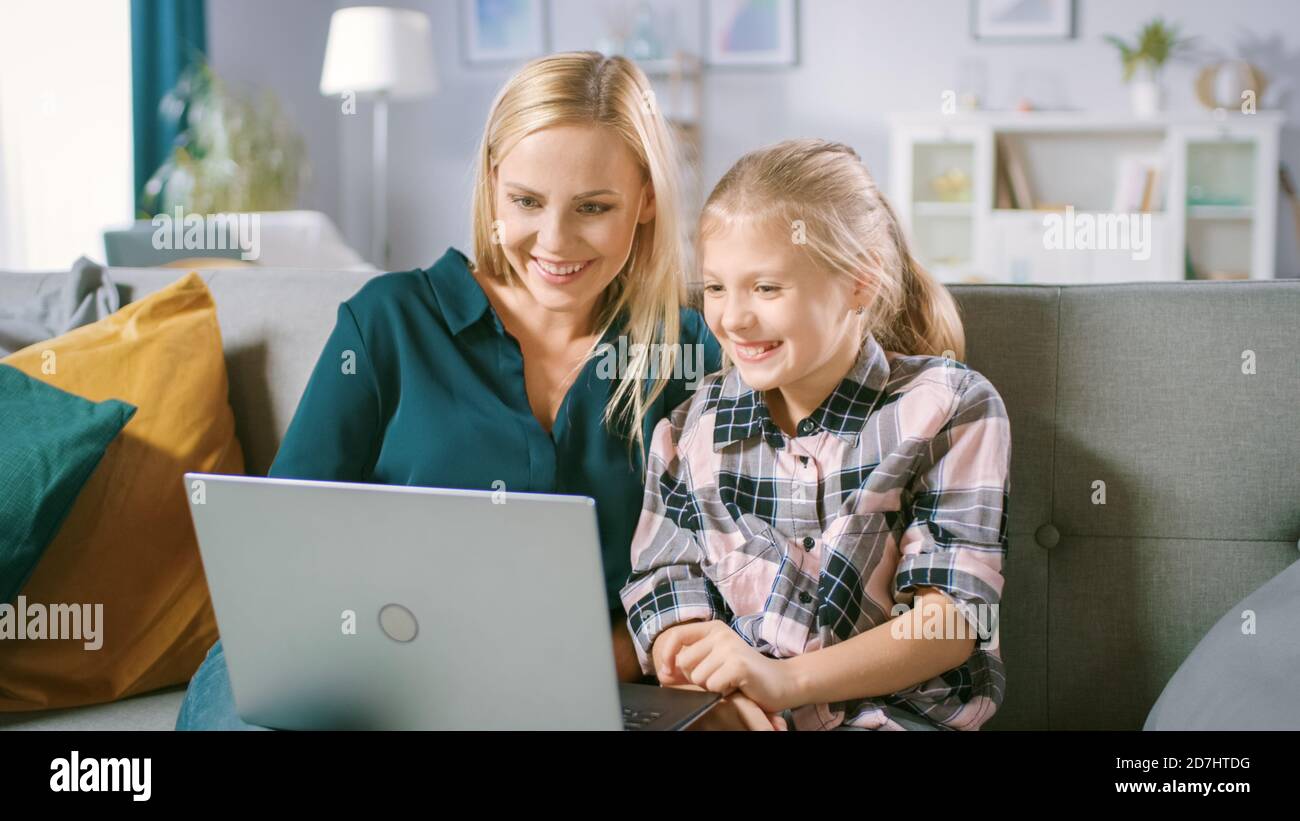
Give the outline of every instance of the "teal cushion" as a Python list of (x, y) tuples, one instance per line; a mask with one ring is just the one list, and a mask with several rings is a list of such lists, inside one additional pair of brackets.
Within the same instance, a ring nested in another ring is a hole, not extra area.
[(11, 603), (26, 583), (73, 506), (80, 491), (100, 461), (107, 447), (135, 414), (137, 407), (113, 398), (96, 403), (54, 387), (11, 366), (0, 364), (0, 603)]

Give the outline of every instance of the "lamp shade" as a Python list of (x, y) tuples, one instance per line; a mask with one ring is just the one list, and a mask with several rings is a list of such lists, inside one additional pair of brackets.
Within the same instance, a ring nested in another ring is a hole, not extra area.
[(320, 88), (323, 95), (335, 95), (350, 92), (365, 94), (385, 93), (395, 99), (433, 94), (438, 87), (429, 20), (425, 14), (417, 11), (384, 7), (363, 6), (338, 9), (331, 18)]

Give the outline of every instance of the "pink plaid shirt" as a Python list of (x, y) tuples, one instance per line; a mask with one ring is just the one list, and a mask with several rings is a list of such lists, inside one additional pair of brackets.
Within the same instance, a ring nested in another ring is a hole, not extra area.
[(984, 376), (953, 360), (887, 352), (869, 335), (855, 364), (831, 396), (787, 437), (770, 418), (761, 393), (748, 387), (734, 368), (707, 377), (691, 399), (658, 424), (652, 439), (643, 509), (632, 545), (632, 572), (621, 594), (643, 671), (654, 674), (649, 648), (663, 630), (688, 619), (723, 620), (765, 656), (787, 658), (838, 643), (886, 622), (912, 603), (915, 586), (937, 587), (956, 602), (978, 642), (961, 666), (892, 695), (839, 703), (805, 705), (792, 711), (795, 729), (829, 729), (842, 724), (865, 728), (902, 729), (888, 714), (901, 708), (949, 729), (977, 730), (1002, 703), (1005, 677), (997, 639), (997, 612), (1003, 584), (1011, 439), (1006, 411), (998, 392)]

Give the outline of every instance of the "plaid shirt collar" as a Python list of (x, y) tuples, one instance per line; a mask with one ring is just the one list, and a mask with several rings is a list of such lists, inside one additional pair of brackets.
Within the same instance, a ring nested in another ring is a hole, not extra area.
[[(868, 417), (883, 394), (891, 370), (884, 351), (872, 334), (868, 334), (854, 364), (833, 392), (808, 416), (797, 424), (798, 435), (805, 436), (822, 430), (833, 433), (850, 444), (855, 443)], [(771, 418), (761, 391), (754, 390), (743, 381), (738, 368), (732, 367), (724, 379), (716, 408), (713, 448), (715, 452), (728, 445), (761, 434), (770, 446), (777, 449), (784, 447), (785, 435)]]

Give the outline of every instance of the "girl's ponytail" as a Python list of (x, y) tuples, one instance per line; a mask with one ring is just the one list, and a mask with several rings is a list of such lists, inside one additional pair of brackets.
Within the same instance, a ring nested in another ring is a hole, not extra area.
[(958, 306), (948, 290), (914, 259), (892, 206), (882, 195), (880, 200), (892, 224), (890, 233), (894, 240), (899, 262), (903, 299), (902, 305), (891, 321), (887, 332), (881, 333), (883, 345), (904, 354), (947, 357), (960, 361), (965, 360), (965, 334)]

